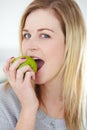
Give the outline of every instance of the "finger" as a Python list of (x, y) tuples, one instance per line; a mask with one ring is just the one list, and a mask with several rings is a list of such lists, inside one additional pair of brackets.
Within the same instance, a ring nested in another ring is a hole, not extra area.
[(31, 71), (33, 72), (26, 72), (25, 75), (24, 81), (26, 85), (31, 86), (32, 86), (33, 89), (35, 85), (34, 81), (35, 79), (35, 72)]
[(26, 83), (30, 83), (31, 80), (35, 80), (35, 72), (31, 71), (33, 72), (29, 72), (29, 71), (25, 73), (25, 77), (24, 80)]
[(7, 60), (3, 68), (3, 70), (5, 73), (9, 71), (10, 65), (11, 63), (14, 59), (14, 57), (11, 57), (11, 58)]
[(26, 66), (24, 66), (18, 69), (16, 75), (16, 80), (22, 82), (25, 76), (25, 73), (29, 71), (30, 73), (32, 71), (31, 66), (30, 68), (27, 64)]
[(21, 63), (22, 63), (27, 60), (25, 59), (27, 58), (21, 58), (15, 61), (11, 64), (10, 70), (17, 70), (17, 69)]
[(19, 59), (17, 60), (13, 63), (11, 64), (10, 69), (10, 77), (11, 77), (16, 80), (16, 72), (20, 64), (24, 62), (26, 59)]

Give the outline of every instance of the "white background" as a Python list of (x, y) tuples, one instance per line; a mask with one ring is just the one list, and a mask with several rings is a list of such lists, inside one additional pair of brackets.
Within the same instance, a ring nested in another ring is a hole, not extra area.
[[(17, 56), (19, 53), (19, 36), (18, 38), (19, 25), (22, 14), (25, 8), (32, 0), (0, 0), (0, 63), (3, 62), (5, 62), (5, 60), (12, 56)], [(76, 0), (77, 2), (80, 6), (84, 16), (84, 17), (87, 24), (87, 0)]]

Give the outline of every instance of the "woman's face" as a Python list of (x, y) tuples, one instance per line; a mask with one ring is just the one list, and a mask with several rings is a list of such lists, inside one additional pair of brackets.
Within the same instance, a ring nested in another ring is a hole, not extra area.
[(40, 9), (38, 9), (29, 14), (26, 20), (25, 25), (23, 29), (23, 34), (22, 47), (23, 55), (27, 55), (35, 59), (37, 63), (38, 69), (36, 76), (35, 83), (40, 84), (44, 84), (50, 81), (50, 82), (54, 80), (58, 75), (58, 73), (60, 69), (63, 64), (64, 59), (65, 45), (65, 38), (62, 30), (61, 27), (60, 21), (57, 19), (52, 10)]

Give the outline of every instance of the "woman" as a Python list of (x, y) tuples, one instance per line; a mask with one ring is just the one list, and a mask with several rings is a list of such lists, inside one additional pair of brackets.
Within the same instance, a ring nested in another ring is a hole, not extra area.
[(20, 64), (27, 60), (24, 58), (20, 59), (9, 65), (14, 59), (14, 57), (10, 58), (6, 63), (4, 67), (4, 71), (7, 77), (9, 82), (9, 87), (5, 91), (1, 90), (0, 105), (0, 128), (6, 130), (13, 130), (11, 129), (20, 130), (49, 130), (53, 129), (70, 130), (86, 130), (86, 115), (87, 117), (86, 108), (86, 98), (87, 94), (85, 82), (86, 74), (86, 62), (85, 64), (86, 56), (86, 45), (87, 47), (86, 38), (86, 29), (82, 15), (80, 10), (78, 6), (75, 1), (71, 0), (34, 0), (27, 8), (25, 11), (21, 21), (20, 32), (20, 47), (22, 55), (26, 55), (32, 57), (37, 62), (38, 70), (35, 74), (32, 69), (27, 65), (19, 69), (17, 69)]

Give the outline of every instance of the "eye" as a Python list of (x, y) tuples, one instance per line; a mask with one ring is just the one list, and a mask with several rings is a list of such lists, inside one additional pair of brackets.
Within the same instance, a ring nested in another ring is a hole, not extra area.
[(49, 38), (51, 37), (47, 34), (41, 34), (41, 37), (44, 38)]
[(31, 37), (31, 34), (27, 33), (25, 33), (24, 35), (23, 33), (23, 38), (28, 39), (32, 38)]

